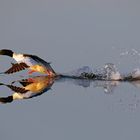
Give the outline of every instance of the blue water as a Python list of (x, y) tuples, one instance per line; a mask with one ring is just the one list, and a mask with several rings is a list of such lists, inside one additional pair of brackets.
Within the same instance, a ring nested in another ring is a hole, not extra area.
[[(48, 62), (52, 62), (52, 66), (57, 73), (66, 73), (84, 66), (89, 66), (94, 71), (101, 72), (106, 63), (113, 63), (119, 73), (127, 75), (133, 72), (138, 68), (139, 70), (140, 58), (139, 54), (140, 39), (139, 41), (140, 31), (139, 25), (140, 23), (140, 11), (139, 6), (140, 2), (135, 0), (131, 1), (121, 0), (123, 1), (116, 0), (112, 1), (108, 0), (83, 1), (75, 0), (67, 1), (45, 0), (35, 1), (32, 0), (16, 1), (5, 0), (0, 2), (0, 49), (8, 48), (18, 53), (23, 53), (36, 54)], [(0, 133), (1, 139), (10, 140), (14, 140), (19, 139), (23, 140), (28, 139), (34, 140), (43, 139), (56, 140), (54, 139), (67, 140), (76, 139), (85, 140), (85, 139), (92, 140), (94, 139), (99, 140), (103, 139), (108, 140), (139, 140), (140, 136), (139, 130), (140, 106), (139, 81), (126, 82), (110, 81), (92, 81), (84, 80), (84, 86), (82, 81), (64, 79), (55, 81), (50, 90), (37, 97), (29, 99), (12, 101), (14, 102), (0, 105)], [(1, 76), (1, 83), (9, 84), (13, 81), (28, 78), (27, 70), (13, 75)], [(14, 62), (11, 58), (0, 56), (0, 72), (6, 70), (11, 66), (10, 62)], [(0, 97), (6, 97), (15, 93), (5, 86), (0, 86), (1, 93)]]

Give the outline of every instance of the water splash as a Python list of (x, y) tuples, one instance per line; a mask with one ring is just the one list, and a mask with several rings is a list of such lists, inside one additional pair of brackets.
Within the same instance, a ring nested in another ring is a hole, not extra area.
[(108, 63), (104, 65), (103, 68), (95, 70), (94, 72), (86, 73), (84, 73), (84, 76), (83, 73), (80, 75), (85, 77), (86, 77), (90, 79), (105, 80), (118, 80), (122, 79), (121, 75), (114, 64), (110, 63)]
[(101, 68), (97, 69), (93, 71), (90, 67), (86, 66), (84, 66), (75, 70), (65, 74), (67, 76), (80, 78), (85, 79), (93, 80), (97, 80), (114, 81), (129, 81), (140, 80), (140, 69), (138, 68), (133, 70), (133, 71), (126, 74), (121, 74), (118, 70), (116, 66), (112, 63), (107, 63)]
[(108, 64), (105, 64), (104, 68), (104, 72), (105, 80), (118, 80), (122, 79), (121, 75), (114, 64), (110, 63), (106, 63)]
[(134, 70), (131, 74), (133, 79), (134, 78), (140, 79), (140, 69), (136, 68), (138, 69), (134, 69)]
[(89, 79), (104, 80), (120, 80), (122, 78), (121, 75), (114, 64), (110, 63), (108, 63), (104, 65), (103, 68), (99, 69), (98, 69), (94, 71), (89, 67), (88, 66), (84, 66), (68, 73), (65, 75), (79, 77), (85, 79)]
[(140, 56), (140, 52), (137, 50), (133, 48), (133, 49), (125, 51), (125, 52), (120, 53), (120, 56), (128, 56), (126, 55), (135, 56)]
[(73, 76), (79, 77), (84, 73), (92, 73), (92, 69), (88, 66), (84, 66), (82, 67), (67, 73), (64, 75)]

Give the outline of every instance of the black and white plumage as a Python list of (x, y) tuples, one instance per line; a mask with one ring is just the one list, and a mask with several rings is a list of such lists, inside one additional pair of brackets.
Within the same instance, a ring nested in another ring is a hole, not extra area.
[(44, 73), (50, 76), (55, 76), (56, 74), (54, 70), (52, 68), (50, 64), (50, 63), (47, 62), (35, 55), (25, 54), (19, 54), (12, 52), (14, 51), (3, 49), (4, 50), (0, 50), (0, 55), (6, 55), (11, 57), (18, 62), (15, 64), (12, 63), (12, 67), (3, 73), (7, 74), (11, 74), (22, 70), (27, 69), (27, 68), (31, 70), (29, 73), (30, 74), (34, 72), (39, 72)]

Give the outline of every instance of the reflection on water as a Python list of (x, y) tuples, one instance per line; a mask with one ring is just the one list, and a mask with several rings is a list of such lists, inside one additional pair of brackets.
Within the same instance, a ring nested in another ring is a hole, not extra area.
[[(50, 89), (54, 82), (54, 79), (46, 76), (35, 76), (37, 77), (27, 78), (29, 79), (24, 79), (17, 81), (13, 81), (10, 85), (2, 83), (0, 84), (6, 86), (11, 89), (11, 90), (15, 92), (10, 96), (6, 97), (1, 97), (0, 100), (1, 103), (9, 103), (15, 100), (27, 99), (35, 97), (40, 95), (46, 92)], [(14, 85), (16, 83), (20, 83), (21, 87)]]
[[(39, 96), (43, 94), (44, 93), (48, 92), (52, 87), (55, 82), (68, 82), (71, 84), (78, 85), (76, 86), (81, 86), (85, 88), (93, 86), (91, 87), (96, 88), (103, 88), (104, 92), (107, 93), (113, 93), (113, 92), (117, 86), (121, 84), (122, 81), (107, 81), (99, 80), (83, 79), (64, 77), (54, 77), (54, 78), (47, 76), (33, 76), (35, 77), (30, 77), (26, 79), (22, 79), (17, 81), (13, 81), (11, 84), (1, 83), (0, 84), (1, 86), (5, 86), (9, 88), (14, 92), (11, 96), (5, 97), (0, 97), (0, 102), (3, 103), (10, 103), (15, 100), (18, 100), (27, 99)], [(140, 81), (138, 80), (134, 81), (129, 81), (129, 83), (130, 83), (136, 87), (140, 87)], [(20, 83), (20, 87), (19, 85)]]
[(58, 74), (54, 77), (46, 76), (34, 76), (11, 82), (11, 84), (4, 83), (0, 83), (1, 86), (5, 86), (11, 89), (11, 90), (15, 92), (11, 95), (7, 97), (0, 97), (0, 102), (3, 103), (10, 103), (15, 100), (29, 99), (30, 98), (36, 97), (40, 95), (49, 91), (55, 82), (68, 82), (75, 85), (85, 87), (83, 88), (91, 87), (95, 88), (100, 87), (104, 90), (104, 93), (113, 93), (116, 87), (122, 82), (126, 82), (126, 81), (137, 87), (140, 87), (140, 69), (136, 69), (130, 73), (128, 74), (121, 74), (118, 70), (115, 65), (111, 63), (106, 63), (102, 68), (94, 70), (94, 71), (89, 67), (88, 66), (84, 66), (82, 67), (67, 73), (62, 74)]

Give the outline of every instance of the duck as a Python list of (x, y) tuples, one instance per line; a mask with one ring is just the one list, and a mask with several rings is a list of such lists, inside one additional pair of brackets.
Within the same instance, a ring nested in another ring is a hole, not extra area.
[(56, 74), (52, 67), (51, 67), (50, 63), (45, 61), (39, 57), (35, 55), (28, 54), (24, 54), (16, 53), (11, 50), (7, 49), (3, 49), (1, 50), (0, 51), (0, 55), (5, 55), (13, 58), (17, 63), (10, 63), (12, 64), (11, 68), (10, 68), (4, 72), (2, 73), (7, 74), (12, 74), (16, 72), (22, 71), (23, 70), (27, 69), (31, 70), (27, 73), (30, 74), (31, 74), (35, 72), (39, 72), (44, 74), (48, 74), (47, 75), (52, 77), (56, 76)]
[[(1, 86), (5, 86), (9, 88), (13, 91), (15, 92), (11, 95), (6, 97), (0, 97), (0, 103), (6, 104), (4, 103), (10, 103), (16, 100), (30, 99), (31, 98), (39, 96), (48, 91), (49, 91), (54, 83), (55, 79), (54, 77), (42, 76), (36, 76), (26, 79), (24, 79), (17, 81), (12, 82), (12, 84), (8, 84), (0, 83)], [(19, 83), (23, 86), (18, 86), (12, 85), (17, 82)]]

